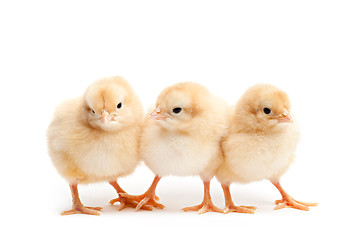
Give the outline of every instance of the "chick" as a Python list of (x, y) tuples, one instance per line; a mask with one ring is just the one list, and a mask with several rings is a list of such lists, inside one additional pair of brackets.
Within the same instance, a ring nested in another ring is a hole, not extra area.
[(299, 133), (297, 124), (293, 122), (290, 112), (290, 102), (286, 93), (271, 85), (265, 84), (260, 84), (249, 88), (238, 102), (231, 117), (229, 131), (222, 144), (222, 148), (224, 153), (224, 161), (219, 168), (216, 174), (217, 179), (221, 182), (225, 198), (225, 208), (224, 213), (233, 212), (254, 213), (255, 207), (235, 206), (231, 198), (229, 185), (233, 182), (247, 183), (267, 179), (271, 181), (280, 192), (282, 199), (277, 201), (275, 209), (280, 209), (286, 207), (290, 207), (302, 210), (309, 210), (309, 206), (316, 206), (316, 203), (304, 203), (295, 200), (286, 193), (282, 188), (279, 182), (280, 177), (285, 173), (293, 161), (294, 157), (294, 153), (299, 139)]
[(144, 130), (141, 138), (140, 151), (141, 157), (156, 176), (151, 186), (144, 194), (137, 196), (131, 196), (127, 194), (120, 194), (138, 202), (137, 210), (145, 204), (158, 208), (164, 208), (164, 205), (157, 202), (158, 198), (155, 194), (155, 190), (158, 183), (162, 177), (170, 175), (181, 176), (200, 176), (204, 185), (204, 196), (202, 204), (192, 207), (184, 208), (183, 211), (199, 211), (199, 213), (203, 213), (211, 211), (218, 212), (223, 212), (212, 203), (210, 193), (210, 181), (214, 176), (217, 168), (222, 160), (222, 154), (220, 148), (220, 142), (227, 128), (227, 120), (226, 116), (227, 108), (224, 102), (210, 94), (206, 88), (196, 83), (188, 82), (176, 84), (165, 89), (159, 96), (156, 103), (156, 108), (145, 122)]
[(116, 178), (130, 174), (136, 167), (138, 163), (138, 143), (143, 122), (143, 112), (141, 103), (129, 84), (123, 79), (119, 77), (112, 77), (99, 80), (90, 85), (83, 96), (63, 102), (56, 110), (54, 118), (49, 127), (47, 133), (49, 154), (56, 169), (69, 183), (72, 195), (73, 205), (71, 210), (62, 212), (62, 215), (66, 215), (79, 213), (99, 216), (101, 208), (95, 207), (85, 207), (80, 201), (77, 188), (78, 184), (85, 184), (103, 181), (108, 181), (117, 191), (119, 198), (112, 200), (111, 203), (120, 202), (120, 210), (126, 206), (134, 206), (138, 204), (119, 195), (126, 192), (118, 185)]

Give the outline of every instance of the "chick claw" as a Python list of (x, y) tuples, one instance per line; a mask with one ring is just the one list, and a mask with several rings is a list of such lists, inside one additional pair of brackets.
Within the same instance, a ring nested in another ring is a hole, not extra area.
[(296, 200), (289, 196), (287, 196), (287, 197), (280, 200), (276, 200), (274, 203), (278, 205), (273, 209), (276, 210), (277, 210), (285, 208), (292, 208), (301, 210), (305, 211), (309, 211), (309, 207), (313, 207), (319, 205), (316, 203), (311, 203), (301, 202)]
[(71, 210), (65, 211), (62, 212), (61, 215), (65, 215), (80, 214), (96, 215), (100, 215), (100, 210), (102, 210), (102, 208), (100, 207), (88, 207), (84, 206), (80, 205), (82, 206), (73, 206), (73, 208)]
[[(119, 210), (120, 211), (127, 207), (136, 208), (138, 204), (139, 203), (133, 200), (128, 199), (124, 197), (120, 197), (118, 198), (113, 199), (108, 203), (112, 205), (113, 205), (117, 202), (119, 202), (120, 203)], [(152, 206), (144, 205), (140, 207), (142, 208), (141, 209), (150, 211), (154, 208)]]
[(229, 213), (229, 212), (246, 213), (250, 214), (254, 214), (254, 213), (257, 208), (253, 206), (241, 206), (229, 205), (231, 206), (226, 206), (226, 207), (223, 212), (225, 214)]
[[(146, 193), (141, 195), (133, 196), (135, 195), (130, 195), (126, 193), (120, 193), (120, 197), (124, 197), (129, 200), (132, 200), (138, 203), (135, 209), (137, 211), (141, 209), (145, 206), (147, 207), (151, 207), (160, 209), (164, 209), (166, 207), (156, 201), (160, 199), (154, 194), (148, 194)], [(151, 209), (152, 211), (152, 208)]]
[(198, 211), (199, 214), (202, 214), (208, 212), (215, 212), (222, 213), (223, 211), (219, 208), (215, 206), (212, 202), (210, 202), (204, 203), (204, 202), (200, 204), (192, 207), (187, 207), (182, 209), (182, 211), (186, 212), (187, 211)]

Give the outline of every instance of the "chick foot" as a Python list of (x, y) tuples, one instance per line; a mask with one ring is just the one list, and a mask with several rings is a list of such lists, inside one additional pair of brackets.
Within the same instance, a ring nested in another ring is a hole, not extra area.
[(298, 201), (289, 196), (285, 199), (283, 199), (275, 201), (275, 205), (276, 204), (278, 205), (273, 209), (276, 210), (277, 210), (285, 208), (293, 208), (301, 210), (308, 211), (310, 210), (309, 207), (313, 207), (319, 205), (316, 203), (307, 203)]
[(88, 207), (80, 205), (78, 206), (73, 206), (73, 208), (71, 210), (65, 211), (62, 212), (61, 215), (65, 215), (80, 214), (96, 215), (100, 215), (102, 208), (100, 207)]
[(99, 207), (89, 207), (83, 206), (79, 197), (77, 186), (77, 184), (70, 184), (70, 187), (72, 195), (73, 206), (71, 210), (65, 211), (64, 211), (60, 214), (63, 215), (82, 214), (95, 215), (100, 215), (100, 210), (103, 208)]
[(204, 200), (201, 204), (191, 207), (187, 207), (182, 209), (182, 211), (198, 211), (199, 214), (202, 214), (208, 212), (217, 212), (222, 213), (223, 211), (219, 208), (214, 205), (211, 200), (209, 202), (208, 200), (206, 201)]
[[(118, 202), (120, 203), (120, 205), (118, 210), (120, 211), (127, 207), (134, 208), (136, 208), (138, 204), (139, 203), (133, 200), (128, 199), (125, 197), (120, 196), (117, 198), (113, 199), (108, 203), (111, 205), (113, 205)], [(147, 205), (143, 205), (141, 208), (142, 210), (146, 210), (150, 211), (154, 208), (152, 207)]]
[(204, 181), (204, 198), (202, 203), (198, 205), (191, 207), (187, 207), (182, 209), (182, 211), (198, 211), (199, 214), (202, 214), (208, 212), (217, 212), (222, 213), (223, 211), (219, 208), (214, 205), (211, 199), (210, 190), (210, 181)]
[(288, 194), (286, 193), (282, 187), (279, 182), (272, 182), (273, 184), (279, 191), (282, 196), (282, 199), (280, 200), (275, 201), (276, 206), (277, 205), (274, 209), (275, 210), (277, 210), (285, 208), (292, 208), (305, 211), (309, 211), (310, 210), (309, 207), (313, 207), (318, 205), (317, 203), (313, 203), (301, 202), (294, 199)]
[(124, 197), (128, 199), (128, 200), (132, 200), (138, 202), (136, 206), (135, 205), (135, 210), (138, 211), (138, 210), (146, 208), (145, 210), (153, 210), (153, 208), (164, 209), (165, 207), (165, 206), (157, 202), (156, 197), (150, 193), (147, 192), (141, 195), (135, 195), (137, 196), (126, 194), (128, 193), (120, 193), (121, 197)]
[[(118, 210), (120, 211), (127, 207), (136, 208), (136, 207), (138, 204), (139, 203), (135, 201), (122, 196), (121, 195), (121, 194), (126, 193), (118, 184), (117, 181), (109, 181), (110, 185), (112, 185), (118, 193), (119, 197), (114, 199), (110, 200), (109, 204), (112, 205), (113, 205), (118, 202), (120, 203), (119, 209)], [(153, 207), (144, 205), (141, 209), (146, 210), (152, 210), (152, 208)]]
[(162, 177), (156, 176), (155, 177), (152, 184), (148, 190), (143, 194), (134, 196), (135, 195), (130, 195), (126, 193), (119, 193), (120, 196), (127, 199), (127, 200), (131, 200), (139, 203), (137, 205), (135, 208), (136, 211), (141, 210), (144, 206), (152, 208), (145, 210), (152, 210), (153, 207), (154, 208), (163, 209), (166, 207), (165, 206), (157, 202), (159, 199), (156, 195), (155, 193), (156, 187), (161, 178)]
[(229, 205), (224, 207), (226, 208), (223, 211), (224, 214), (226, 214), (230, 212), (244, 213), (253, 214), (254, 214), (254, 213), (257, 208), (253, 206), (241, 206)]
[(225, 208), (223, 211), (224, 214), (231, 212), (243, 213), (254, 214), (254, 213), (257, 208), (253, 206), (235, 206), (232, 200), (231, 194), (230, 192), (229, 185), (222, 184), (225, 200)]

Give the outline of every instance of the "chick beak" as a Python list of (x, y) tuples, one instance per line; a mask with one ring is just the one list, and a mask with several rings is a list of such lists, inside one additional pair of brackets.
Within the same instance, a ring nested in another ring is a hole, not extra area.
[(151, 119), (160, 120), (164, 120), (168, 117), (162, 113), (159, 105), (150, 115), (149, 113), (149, 118)]
[(100, 118), (101, 118), (103, 124), (106, 124), (110, 122), (111, 121), (111, 117), (109, 113), (105, 110), (103, 110), (102, 114)]
[(278, 118), (278, 122), (281, 123), (293, 123), (293, 119), (291, 115), (287, 112), (285, 112)]

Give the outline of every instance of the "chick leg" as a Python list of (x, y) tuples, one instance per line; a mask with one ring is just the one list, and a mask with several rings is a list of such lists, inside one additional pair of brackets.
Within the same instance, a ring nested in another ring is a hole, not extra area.
[(278, 181), (271, 181), (273, 185), (277, 188), (282, 196), (282, 199), (280, 200), (275, 201), (275, 203), (278, 205), (273, 209), (276, 210), (288, 207), (306, 211), (309, 211), (309, 207), (317, 206), (319, 204), (315, 203), (311, 203), (301, 202), (294, 199), (284, 191), (284, 190)]
[(217, 212), (222, 213), (222, 210), (220, 209), (214, 205), (211, 199), (210, 190), (210, 181), (203, 181), (204, 187), (204, 198), (202, 203), (198, 205), (191, 207), (187, 207), (182, 209), (182, 211), (199, 211), (199, 214), (202, 214), (208, 212)]
[[(109, 184), (113, 186), (117, 193), (118, 193), (119, 197), (111, 200), (109, 203), (112, 205), (114, 205), (114, 203), (119, 202), (120, 204), (119, 211), (127, 207), (131, 207), (136, 208), (136, 207), (138, 204), (139, 203), (134, 200), (132, 200), (125, 197), (121, 196), (122, 193), (126, 193), (119, 185), (117, 182), (118, 181), (109, 181)], [(148, 210), (152, 210), (152, 207), (144, 205), (143, 205), (141, 209)]]
[(71, 189), (73, 205), (72, 204), (72, 209), (67, 211), (62, 212), (61, 215), (81, 214), (96, 215), (100, 215), (100, 210), (103, 208), (97, 207), (89, 207), (83, 206), (83, 205), (80, 200), (77, 187), (77, 184), (70, 184), (70, 189)]
[[(148, 206), (161, 209), (165, 208), (165, 206), (157, 202), (159, 198), (155, 195), (155, 191), (158, 183), (160, 180), (162, 178), (156, 175), (151, 185), (147, 191), (144, 194), (135, 196), (127, 194), (128, 193), (120, 193), (120, 196), (125, 198), (129, 200), (132, 200), (138, 202), (138, 203), (135, 209), (137, 211), (145, 206), (148, 207)], [(145, 209), (148, 210), (153, 210), (151, 209)]]
[(253, 214), (256, 209), (256, 207), (252, 206), (235, 206), (232, 200), (231, 194), (230, 192), (229, 185), (225, 184), (222, 184), (225, 200), (225, 208), (223, 212), (224, 213), (226, 214), (230, 212), (246, 213)]

